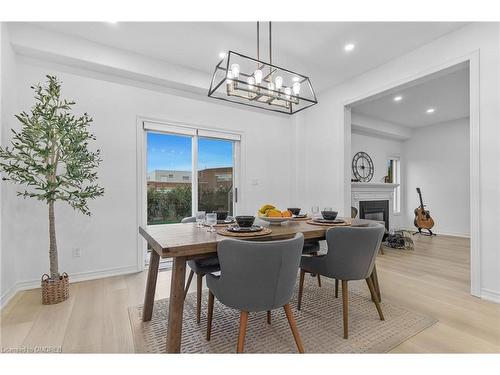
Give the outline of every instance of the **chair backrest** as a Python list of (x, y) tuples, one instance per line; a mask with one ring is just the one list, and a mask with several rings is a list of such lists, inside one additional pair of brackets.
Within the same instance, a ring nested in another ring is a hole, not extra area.
[(303, 233), (298, 233), (294, 238), (286, 240), (258, 242), (228, 239), (220, 242), (217, 250), (221, 271), (217, 298), (226, 305), (243, 311), (265, 311), (281, 307), (288, 303), (292, 298), (296, 282), (304, 240)]
[(181, 220), (181, 223), (191, 223), (196, 222), (196, 217), (186, 217)]
[(356, 280), (365, 279), (371, 275), (375, 261), (382, 239), (384, 232), (384, 226), (375, 222), (370, 222), (366, 226), (330, 228), (326, 233), (326, 239), (328, 246), (328, 251), (324, 261), (324, 272), (326, 276), (342, 280)]

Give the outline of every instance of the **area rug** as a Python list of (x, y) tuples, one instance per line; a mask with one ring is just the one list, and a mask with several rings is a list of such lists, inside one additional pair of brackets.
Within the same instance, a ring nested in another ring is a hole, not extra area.
[[(306, 353), (383, 353), (388, 351), (423, 330), (434, 324), (437, 320), (384, 302), (381, 305), (386, 321), (380, 321), (375, 307), (369, 296), (367, 288), (353, 283), (349, 296), (349, 339), (343, 339), (342, 299), (334, 297), (334, 281), (322, 278), (322, 287), (317, 287), (316, 278), (306, 277), (302, 306), (301, 312), (296, 309), (297, 289), (291, 305), (304, 346)], [(239, 323), (239, 312), (223, 305), (215, 299), (211, 341), (206, 341), (207, 303), (207, 290), (203, 292), (201, 323), (196, 324), (196, 293), (188, 294), (185, 301), (181, 353), (235, 353)], [(296, 353), (296, 347), (283, 308), (272, 311), (272, 325), (267, 325), (266, 312), (250, 313), (245, 342), (245, 353)], [(155, 301), (152, 319), (149, 323), (141, 321), (143, 305), (129, 308), (129, 313), (134, 339), (135, 350), (139, 353), (165, 353), (168, 310), (168, 299)]]

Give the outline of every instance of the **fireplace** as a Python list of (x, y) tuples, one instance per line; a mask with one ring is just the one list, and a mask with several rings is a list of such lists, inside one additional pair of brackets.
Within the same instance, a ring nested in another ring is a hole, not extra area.
[(363, 219), (380, 221), (385, 223), (386, 230), (389, 230), (389, 200), (374, 200), (370, 201), (359, 201), (359, 218)]

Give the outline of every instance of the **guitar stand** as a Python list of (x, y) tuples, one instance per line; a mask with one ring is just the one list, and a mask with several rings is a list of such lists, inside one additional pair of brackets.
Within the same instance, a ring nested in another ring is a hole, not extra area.
[(430, 230), (431, 229), (427, 229), (423, 228), (428, 231), (428, 233), (424, 233), (422, 232), (422, 228), (418, 228), (418, 231), (414, 232), (412, 235), (418, 234), (431, 237), (431, 236), (435, 236), (437, 235)]

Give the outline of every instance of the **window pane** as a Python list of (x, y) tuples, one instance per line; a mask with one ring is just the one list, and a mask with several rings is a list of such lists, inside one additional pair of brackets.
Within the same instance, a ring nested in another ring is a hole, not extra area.
[(233, 141), (200, 137), (198, 141), (198, 210), (208, 212), (217, 211), (227, 211), (231, 216), (233, 213), (233, 155), (234, 143)]
[(183, 218), (191, 215), (192, 190), (191, 186), (192, 178), (192, 137), (186, 136), (148, 132), (147, 137), (147, 225), (158, 224), (178, 223)]

